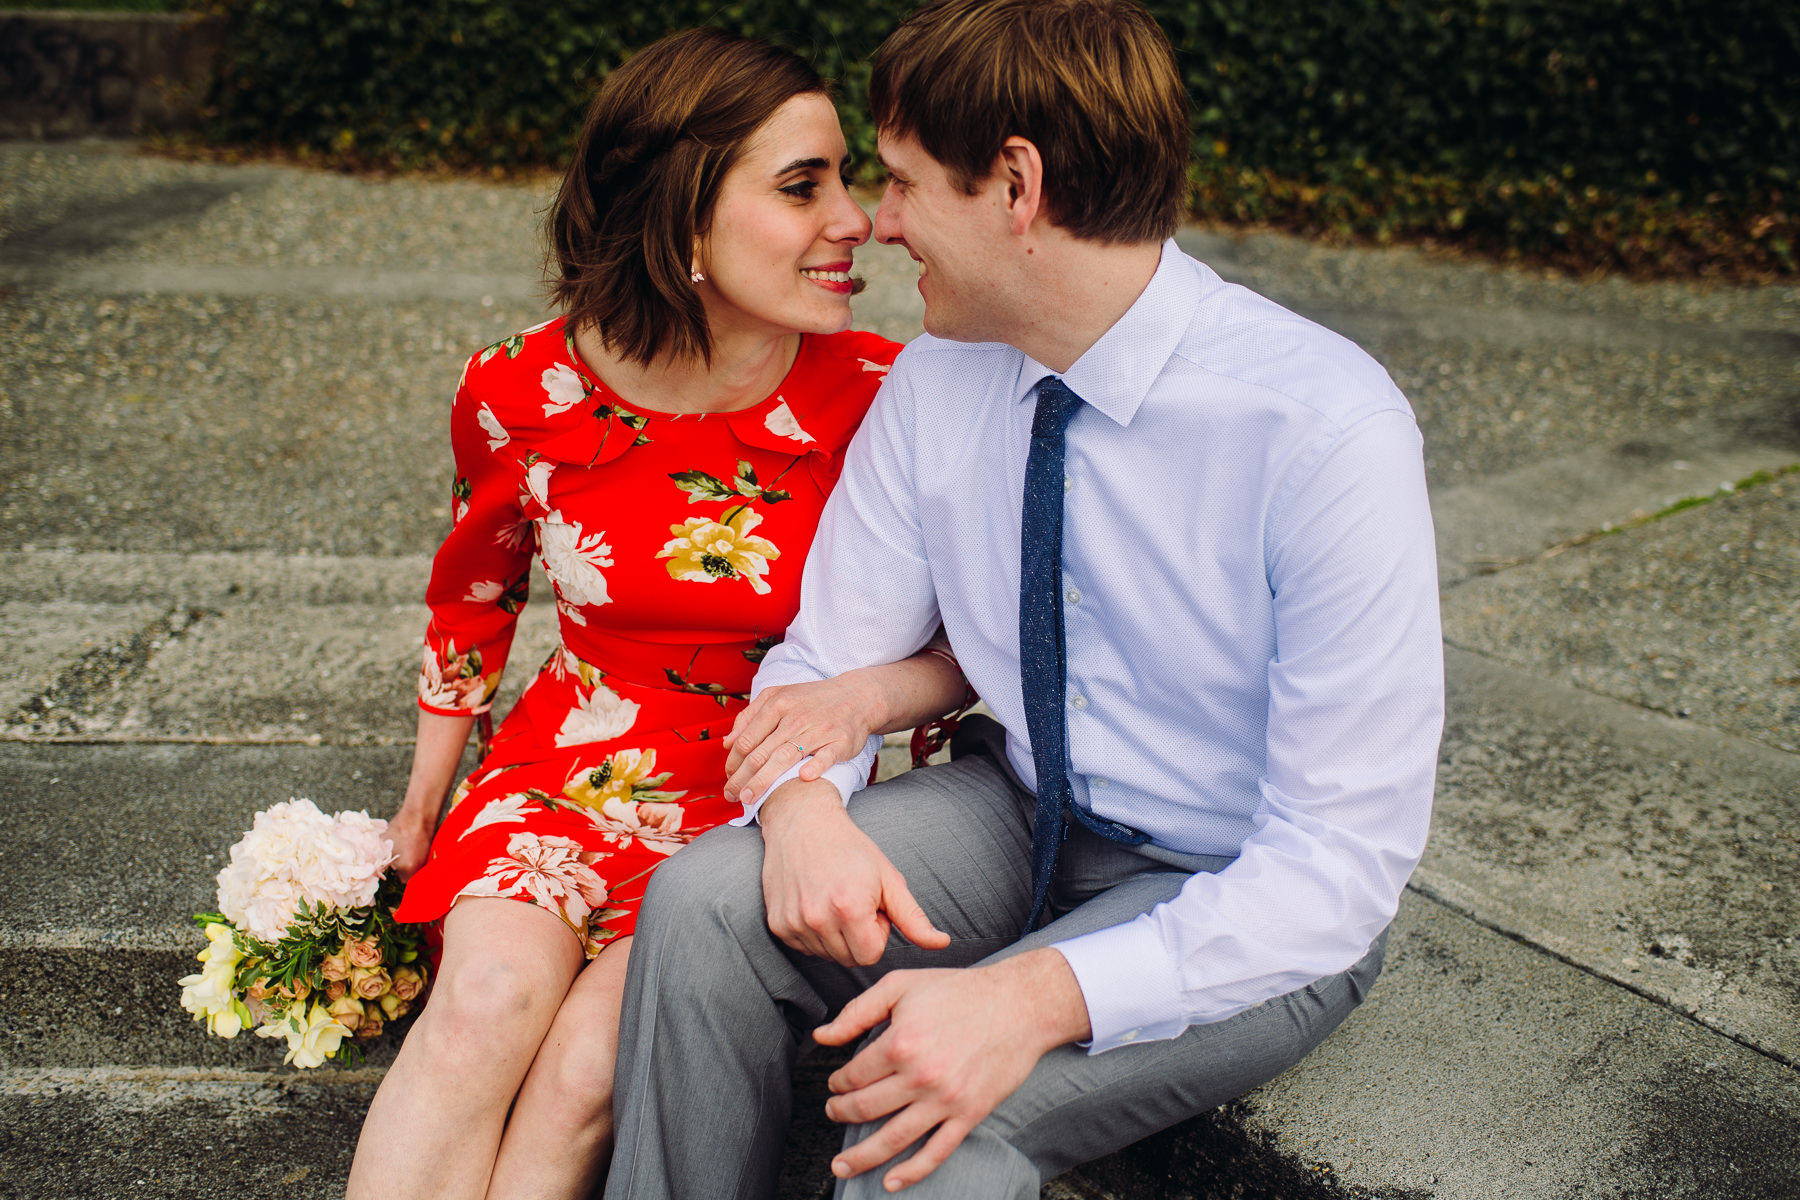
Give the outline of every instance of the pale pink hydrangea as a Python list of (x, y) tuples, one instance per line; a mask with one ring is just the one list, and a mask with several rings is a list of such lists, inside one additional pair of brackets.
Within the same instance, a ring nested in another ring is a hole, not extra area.
[(256, 815), (252, 828), (231, 850), (231, 863), (218, 874), (219, 911), (231, 922), (263, 942), (280, 941), (301, 903), (347, 909), (372, 904), (381, 876), (394, 857), (393, 845), (385, 836), (386, 822), (356, 811), (327, 817), (308, 799), (279, 803)]

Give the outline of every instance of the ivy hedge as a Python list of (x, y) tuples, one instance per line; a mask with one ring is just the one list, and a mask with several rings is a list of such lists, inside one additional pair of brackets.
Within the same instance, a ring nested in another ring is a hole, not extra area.
[[(1193, 102), (1198, 214), (1353, 238), (1438, 240), (1578, 267), (1795, 277), (1800, 230), (1789, 211), (1800, 159), (1800, 6), (1758, 0), (1150, 0), (1176, 47)], [(218, 0), (231, 25), (211, 131), (221, 141), (279, 145), (353, 164), (527, 167), (561, 160), (597, 82), (634, 49), (671, 31), (706, 22), (794, 47), (840, 84), (840, 104), (852, 150), (868, 157), (874, 144), (864, 109), (868, 55), (913, 4), (905, 0)]]

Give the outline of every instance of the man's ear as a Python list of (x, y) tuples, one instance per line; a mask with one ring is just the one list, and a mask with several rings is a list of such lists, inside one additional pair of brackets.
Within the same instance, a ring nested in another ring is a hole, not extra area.
[(1003, 143), (997, 159), (996, 175), (1006, 186), (1005, 196), (1011, 234), (1022, 237), (1043, 209), (1043, 164), (1036, 145), (1023, 137), (1011, 136)]

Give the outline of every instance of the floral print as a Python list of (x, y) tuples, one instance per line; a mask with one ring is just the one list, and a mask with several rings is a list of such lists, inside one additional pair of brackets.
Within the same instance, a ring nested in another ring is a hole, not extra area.
[(607, 900), (607, 886), (590, 864), (599, 857), (574, 839), (556, 836), (544, 837), (525, 831), (510, 837), (505, 856), (491, 860), (481, 877), (464, 886), (458, 896), (485, 897), (521, 896), (557, 914), (579, 934), (585, 935), (588, 915)]
[(709, 583), (722, 579), (745, 579), (758, 594), (767, 594), (771, 587), (763, 579), (771, 560), (780, 557), (780, 550), (768, 539), (750, 534), (762, 521), (761, 515), (746, 505), (737, 508), (725, 523), (702, 517), (691, 517), (681, 524), (670, 526), (670, 532), (676, 535), (661, 548), (656, 557), (670, 559), (667, 568), (671, 577), (680, 580)]
[(765, 420), (765, 428), (778, 435), (805, 444), (816, 440), (802, 428), (784, 400), (780, 400), (776, 407), (771, 411)]
[(538, 539), (544, 568), (561, 598), (571, 605), (586, 607), (607, 604), (610, 598), (601, 568), (614, 566), (609, 545), (603, 541), (604, 533), (585, 534), (579, 523), (564, 520), (561, 510), (549, 513), (538, 522)]
[(591, 690), (579, 696), (575, 706), (568, 711), (556, 736), (556, 744), (560, 747), (607, 741), (621, 736), (630, 730), (640, 709), (638, 704), (624, 699), (603, 683), (596, 683)]
[(525, 823), (527, 814), (543, 811), (529, 795), (521, 793), (506, 796), (486, 804), (459, 836), (459, 840), (481, 829), (492, 825), (506, 823)]
[(488, 449), (492, 452), (497, 452), (509, 444), (511, 439), (507, 431), (500, 423), (498, 418), (485, 403), (478, 412), (477, 420), (488, 437)]
[(420, 703), (441, 709), (449, 709), (474, 715), (486, 711), (493, 692), (498, 687), (499, 675), (484, 677), (481, 673), (482, 660), (479, 650), (458, 654), (453, 643), (449, 643), (447, 655), (441, 655), (429, 646), (425, 648), (418, 686)]
[(418, 699), (427, 711), (466, 716), (484, 713), (499, 687), (535, 556), (552, 583), (561, 640), (493, 734), (480, 764), (457, 789), (424, 866), (410, 879), (398, 915), (409, 921), (437, 921), (461, 897), (508, 897), (544, 907), (570, 928), (590, 956), (631, 931), (644, 888), (657, 865), (693, 838), (742, 812), (723, 796), (725, 740), (759, 663), (797, 611), (800, 569), (847, 447), (898, 347), (868, 333), (808, 336), (778, 393), (743, 411), (702, 416), (653, 413), (620, 399), (583, 366), (560, 319), (493, 343), (469, 359), (449, 415), (455, 461), (450, 530), (433, 564)]
[(585, 399), (587, 391), (579, 374), (566, 364), (558, 363), (541, 373), (541, 384), (548, 400), (542, 405), (544, 416), (552, 416), (566, 411)]

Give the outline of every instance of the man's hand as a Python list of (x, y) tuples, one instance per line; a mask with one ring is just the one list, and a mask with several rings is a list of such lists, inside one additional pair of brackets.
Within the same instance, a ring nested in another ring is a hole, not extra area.
[(889, 1172), (882, 1183), (891, 1192), (915, 1184), (935, 1170), (988, 1114), (1021, 1085), (1044, 1054), (1062, 1044), (1087, 1038), (1091, 1032), (1080, 986), (1061, 953), (1045, 947), (987, 966), (959, 969), (894, 971), (845, 1007), (835, 1020), (813, 1031), (817, 1042), (844, 1045), (886, 1020), (889, 1028), (828, 1079), (834, 1095), (825, 1108), (830, 1119), (847, 1124), (873, 1121), (893, 1114), (881, 1129), (834, 1159), (832, 1170), (844, 1179), (878, 1167), (936, 1128), (918, 1152)]
[(911, 895), (901, 874), (848, 816), (835, 785), (827, 781), (795, 780), (786, 783), (770, 796), (757, 816), (764, 829), (763, 889), (770, 930), (790, 948), (847, 966), (870, 965), (881, 959), (891, 927), (922, 949), (941, 949), (949, 945), (950, 936), (936, 929)]

